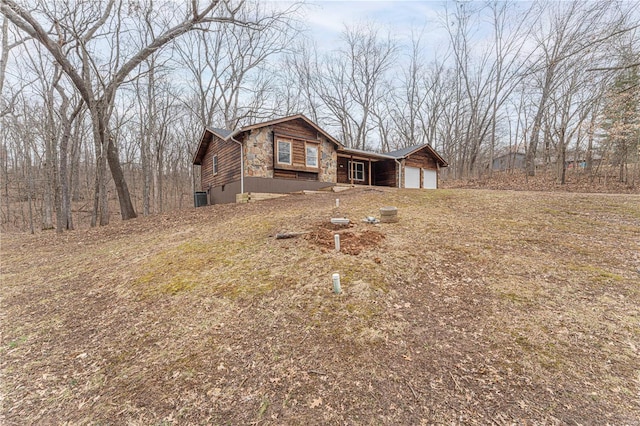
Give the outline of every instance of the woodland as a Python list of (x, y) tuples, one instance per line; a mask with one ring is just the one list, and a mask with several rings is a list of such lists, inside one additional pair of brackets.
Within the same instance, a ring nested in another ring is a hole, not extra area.
[[(338, 40), (329, 46), (316, 39), (306, 19), (318, 10), (306, 2), (128, 0), (0, 0), (1, 51), (0, 56), (0, 218), (3, 231), (69, 230), (78, 227), (105, 225), (115, 218), (129, 219), (190, 207), (199, 172), (191, 160), (204, 126), (232, 128), (301, 112), (351, 148), (386, 151), (429, 142), (450, 164), (441, 174), (445, 180), (475, 179), (491, 173), (491, 160), (505, 154), (524, 154), (523, 177), (549, 172), (558, 185), (566, 184), (568, 168), (578, 169), (589, 183), (605, 174), (633, 193), (640, 183), (640, 10), (638, 1), (512, 1), (452, 1), (439, 4), (437, 18), (420, 19), (407, 37), (375, 21), (345, 25)], [(443, 40), (435, 50), (430, 42), (437, 34)]]

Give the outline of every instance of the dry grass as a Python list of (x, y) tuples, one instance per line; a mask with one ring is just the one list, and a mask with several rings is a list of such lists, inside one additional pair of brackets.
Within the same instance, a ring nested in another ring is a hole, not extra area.
[[(215, 206), (114, 224), (106, 228), (76, 231), (60, 236), (51, 233), (2, 235), (2, 334), (0, 356), (3, 424), (453, 424), (637, 424), (640, 412), (640, 196), (631, 195), (455, 190), (421, 191), (362, 188), (335, 195), (294, 196), (247, 205)], [(327, 224), (331, 216), (349, 216), (356, 225), (342, 232), (347, 253), (334, 253)], [(387, 204), (399, 207), (400, 223), (373, 226), (359, 221)], [(274, 234), (286, 231), (309, 231), (308, 237), (275, 241)], [(341, 272), (343, 295), (331, 293), (331, 273)], [(341, 199), (339, 211), (334, 208), (336, 196)]]

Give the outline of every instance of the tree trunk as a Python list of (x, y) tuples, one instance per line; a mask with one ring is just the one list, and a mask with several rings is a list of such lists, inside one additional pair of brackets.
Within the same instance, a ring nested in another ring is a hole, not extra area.
[(119, 158), (118, 149), (115, 142), (108, 140), (107, 145), (107, 157), (110, 170), (115, 184), (121, 211), (121, 216), (123, 220), (132, 219), (138, 217), (133, 206), (128, 188), (120, 162)]

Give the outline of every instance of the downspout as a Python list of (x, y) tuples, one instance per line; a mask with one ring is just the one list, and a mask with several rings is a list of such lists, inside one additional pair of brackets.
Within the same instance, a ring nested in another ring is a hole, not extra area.
[(232, 133), (224, 139), (229, 139), (232, 141), (236, 143), (240, 146), (240, 159), (241, 165), (240, 163), (241, 177), (240, 181), (241, 183), (241, 194), (245, 193), (244, 192), (244, 161), (243, 146), (241, 142), (237, 141), (234, 137), (241, 132), (239, 131), (241, 130), (237, 130), (233, 132)]
[(398, 188), (402, 188), (402, 163), (396, 159), (394, 157), (394, 160), (397, 164), (399, 166), (398, 169), (398, 182), (397, 186)]

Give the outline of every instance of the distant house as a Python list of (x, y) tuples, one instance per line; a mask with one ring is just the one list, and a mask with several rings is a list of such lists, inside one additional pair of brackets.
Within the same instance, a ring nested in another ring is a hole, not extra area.
[(492, 170), (496, 171), (515, 170), (524, 169), (526, 154), (516, 147), (508, 147), (496, 152), (492, 160)]
[(372, 185), (412, 188), (437, 188), (438, 169), (447, 166), (446, 161), (428, 145), (420, 145), (384, 154), (345, 148), (341, 143), (303, 115), (299, 114), (231, 130), (205, 127), (192, 163), (201, 167), (201, 187), (207, 194), (208, 204), (235, 202), (236, 194), (251, 192), (288, 193), (303, 190), (315, 190), (339, 184)]
[[(574, 150), (568, 150), (565, 154), (565, 169), (582, 169), (586, 168), (587, 162), (587, 154), (584, 152), (577, 152)], [(597, 167), (601, 163), (602, 159), (601, 155), (597, 153), (592, 153), (591, 158), (591, 163), (593, 167)]]

